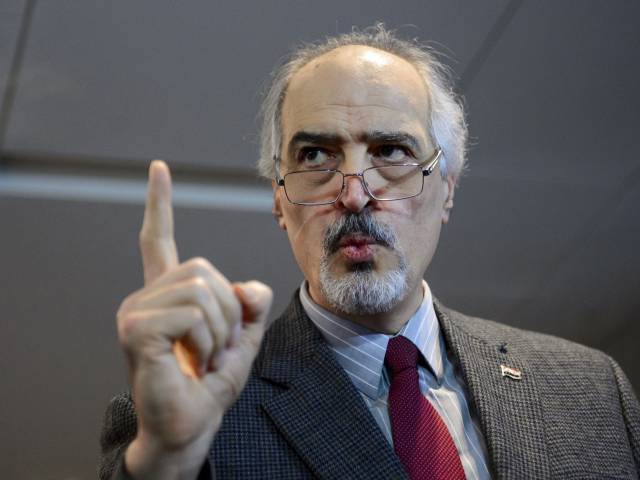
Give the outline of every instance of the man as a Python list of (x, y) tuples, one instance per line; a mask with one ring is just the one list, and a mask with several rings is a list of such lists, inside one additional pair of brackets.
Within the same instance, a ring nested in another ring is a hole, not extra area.
[(463, 166), (466, 131), (462, 110), (431, 54), (379, 27), (301, 49), (277, 73), (265, 101), (260, 171), (273, 180), (274, 215), (288, 236), (305, 281), (289, 307), (262, 338), (271, 301), (270, 288), (257, 282), (230, 284), (206, 259), (193, 259), (179, 264), (173, 237), (169, 171), (162, 161), (151, 164), (148, 197), (140, 239), (146, 286), (125, 299), (118, 313), (118, 334), (128, 359), (132, 394), (114, 398), (104, 420), (102, 478), (208, 478), (213, 474), (225, 478), (637, 478), (640, 467), (640, 407), (625, 376), (613, 360), (599, 352), (552, 337), (522, 331), (453, 312), (435, 301), (423, 277), (437, 247), (441, 225), (448, 221), (457, 180)]

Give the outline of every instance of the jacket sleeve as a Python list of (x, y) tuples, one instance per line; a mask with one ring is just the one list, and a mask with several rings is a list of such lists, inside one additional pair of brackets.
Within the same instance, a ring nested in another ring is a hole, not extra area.
[(636, 468), (640, 473), (640, 404), (628, 379), (618, 364), (613, 360), (611, 360), (613, 370), (616, 380), (618, 388), (622, 411), (624, 418)]
[[(134, 480), (127, 471), (124, 464), (124, 453), (128, 446), (133, 440), (138, 432), (138, 419), (133, 401), (130, 393), (123, 393), (112, 398), (105, 414), (100, 437), (100, 464), (98, 468), (98, 479), (103, 480)], [(205, 460), (196, 480), (213, 480), (213, 475), (209, 460)]]
[[(127, 447), (134, 439), (137, 433), (137, 417), (130, 393), (123, 393), (113, 398), (108, 405), (105, 415), (100, 438), (101, 452), (100, 463), (98, 469), (99, 480), (133, 480), (126, 470), (124, 463), (124, 453)], [(213, 478), (209, 461), (206, 459), (196, 480), (212, 480)]]
[(122, 465), (125, 450), (137, 434), (137, 417), (130, 393), (124, 393), (114, 397), (110, 402), (105, 413), (100, 439), (101, 453), (98, 475), (100, 480), (118, 479), (127, 480), (126, 472), (123, 472)]

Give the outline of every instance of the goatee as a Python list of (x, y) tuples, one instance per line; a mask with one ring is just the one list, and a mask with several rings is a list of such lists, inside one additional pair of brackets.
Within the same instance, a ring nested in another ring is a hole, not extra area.
[[(368, 209), (359, 214), (351, 213), (346, 214), (333, 224), (328, 227), (323, 240), (323, 252), (320, 265), (320, 288), (325, 298), (334, 309), (349, 315), (374, 315), (388, 312), (406, 297), (408, 289), (408, 267), (405, 255), (399, 249), (396, 235), (388, 225), (375, 220)], [(331, 271), (331, 257), (340, 247), (340, 240), (348, 234), (361, 234), (371, 238), (374, 242), (390, 250), (396, 256), (396, 265), (392, 270), (377, 272), (373, 262), (362, 262), (351, 264), (348, 271), (338, 275)]]

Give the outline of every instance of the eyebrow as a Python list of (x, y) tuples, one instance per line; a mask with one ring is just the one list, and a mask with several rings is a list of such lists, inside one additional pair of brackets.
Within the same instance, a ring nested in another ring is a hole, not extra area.
[(423, 151), (419, 140), (415, 136), (405, 132), (395, 132), (373, 131), (371, 132), (365, 132), (358, 136), (359, 140), (367, 143), (390, 144), (396, 144), (409, 146), (417, 153)]
[(298, 144), (302, 143), (321, 144), (326, 144), (331, 143), (336, 144), (344, 144), (344, 139), (340, 135), (328, 133), (320, 133), (304, 131), (297, 131), (292, 137), (289, 143), (289, 151)]
[[(358, 141), (366, 143), (383, 144), (392, 144), (407, 145), (417, 153), (422, 151), (421, 143), (415, 136), (405, 132), (368, 131), (360, 133), (356, 137)], [(340, 134), (303, 131), (298, 131), (292, 137), (289, 143), (288, 148), (289, 155), (292, 156), (297, 145), (301, 143), (308, 143), (314, 145), (326, 145), (328, 144), (341, 145), (347, 142)]]

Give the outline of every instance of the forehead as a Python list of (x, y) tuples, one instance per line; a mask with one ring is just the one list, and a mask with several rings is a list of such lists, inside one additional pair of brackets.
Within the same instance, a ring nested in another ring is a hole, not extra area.
[(343, 133), (347, 136), (360, 133), (353, 130), (406, 130), (415, 135), (426, 134), (426, 121), (429, 108), (429, 97), (426, 85), (415, 67), (405, 60), (387, 52), (364, 46), (348, 46), (339, 48), (318, 57), (301, 68), (290, 80), (283, 106), (283, 130), (285, 143), (297, 131), (302, 130)]

